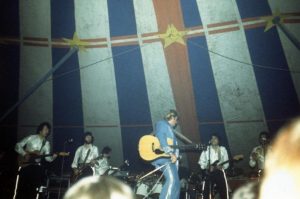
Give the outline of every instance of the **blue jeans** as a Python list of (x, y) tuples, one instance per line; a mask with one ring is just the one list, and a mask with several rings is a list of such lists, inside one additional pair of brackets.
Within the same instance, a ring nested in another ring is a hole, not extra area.
[(152, 164), (157, 167), (163, 165), (163, 164), (167, 164), (167, 166), (163, 167), (161, 170), (163, 173), (165, 180), (162, 190), (160, 194), (159, 199), (179, 199), (180, 193), (180, 181), (176, 164), (170, 162), (162, 159), (162, 161), (158, 160), (154, 161), (156, 162)]

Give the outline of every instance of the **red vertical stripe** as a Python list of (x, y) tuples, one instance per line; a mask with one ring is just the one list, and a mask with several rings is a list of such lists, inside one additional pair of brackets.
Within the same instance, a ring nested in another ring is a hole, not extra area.
[[(180, 124), (183, 134), (195, 142), (200, 142), (198, 123), (196, 112), (194, 96), (191, 77), (190, 69), (189, 65), (187, 48), (186, 46), (178, 43), (173, 43), (165, 49), (166, 62), (167, 62), (169, 74), (174, 95), (177, 109), (180, 115)], [(165, 33), (168, 25), (173, 24), (179, 31), (184, 30), (184, 27), (181, 9), (180, 2), (179, 0), (153, 0), (157, 18), (158, 28), (160, 33)], [(188, 154), (188, 158), (191, 170), (197, 169), (198, 154)]]

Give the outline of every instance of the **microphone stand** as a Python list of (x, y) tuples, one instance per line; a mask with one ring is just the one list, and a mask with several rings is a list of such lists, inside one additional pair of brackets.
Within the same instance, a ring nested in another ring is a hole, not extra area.
[[(205, 187), (208, 187), (208, 193), (209, 199), (212, 199), (212, 193), (211, 189), (212, 189), (211, 176), (210, 168), (211, 164), (211, 157), (210, 159), (211, 153), (211, 145), (209, 141), (208, 148), (208, 166), (205, 178), (204, 177), (204, 182), (202, 186), (202, 188), (201, 199), (205, 198), (204, 197), (205, 191)], [(206, 183), (208, 183), (208, 186), (206, 186)]]
[(208, 183), (209, 189), (209, 199), (212, 199), (212, 188), (211, 177), (211, 173), (210, 169), (211, 165), (211, 145), (209, 142), (208, 151), (208, 166), (209, 164), (208, 171), (208, 181), (209, 185)]

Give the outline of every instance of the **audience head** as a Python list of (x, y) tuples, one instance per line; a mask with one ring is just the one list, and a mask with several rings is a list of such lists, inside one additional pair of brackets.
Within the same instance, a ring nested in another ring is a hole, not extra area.
[(272, 199), (287, 198), (292, 199), (299, 198), (300, 194), (300, 171), (299, 167), (300, 163), (300, 116), (290, 122), (279, 130), (278, 134), (273, 143), (272, 148), (267, 155), (265, 165), (265, 174), (260, 191), (260, 199)]
[(112, 177), (106, 176), (93, 176), (89, 177), (86, 177), (79, 181), (70, 188), (67, 192), (64, 197), (64, 199), (134, 199), (134, 196), (132, 191), (130, 187), (124, 183)]

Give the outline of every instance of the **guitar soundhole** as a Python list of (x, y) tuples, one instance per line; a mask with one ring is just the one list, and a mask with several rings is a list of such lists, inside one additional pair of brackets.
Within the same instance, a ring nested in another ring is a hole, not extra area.
[(164, 152), (158, 149), (156, 149), (153, 151), (157, 154), (163, 154)]

